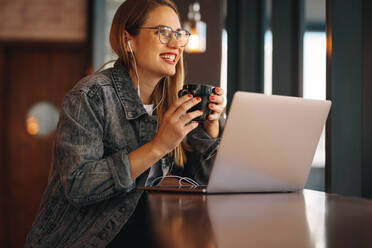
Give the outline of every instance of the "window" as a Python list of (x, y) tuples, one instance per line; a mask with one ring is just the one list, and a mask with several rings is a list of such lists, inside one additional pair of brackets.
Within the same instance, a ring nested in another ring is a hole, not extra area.
[[(325, 0), (304, 0), (305, 27), (305, 31), (303, 39), (303, 97), (313, 99), (326, 99), (326, 45), (325, 22)], [(264, 38), (264, 94), (272, 94), (272, 68), (273, 40), (272, 33), (270, 29), (272, 0), (266, 0), (266, 19), (267, 25)], [(314, 158), (311, 171), (307, 183), (306, 188), (324, 191), (325, 146), (325, 131), (323, 130)]]
[(221, 66), (220, 87), (224, 90), (225, 94), (225, 107), (227, 103), (227, 63), (228, 57), (227, 59), (228, 53), (228, 49), (227, 51), (228, 45), (227, 39), (228, 41), (227, 33), (226, 29), (223, 29), (222, 32), (222, 47)]

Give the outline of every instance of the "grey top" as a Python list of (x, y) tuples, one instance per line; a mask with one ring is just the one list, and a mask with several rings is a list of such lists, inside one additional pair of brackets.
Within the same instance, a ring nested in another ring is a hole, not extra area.
[[(157, 130), (157, 120), (156, 115), (152, 116), (148, 115), (130, 79), (126, 68), (119, 63), (111, 68), (84, 78), (65, 96), (55, 142), (53, 160), (47, 187), (42, 200), (38, 214), (26, 239), (25, 247), (104, 247), (113, 239), (131, 216), (143, 191), (136, 189), (137, 184), (143, 186), (148, 176), (149, 169), (135, 180), (131, 180), (128, 153), (152, 140)], [(183, 169), (174, 167), (172, 174), (190, 177), (202, 184), (206, 185), (220, 138), (212, 139), (200, 125), (187, 136), (188, 143), (193, 147), (195, 151), (187, 154), (188, 161)], [(167, 174), (172, 160), (166, 156), (157, 162), (162, 170), (163, 174)], [(221, 132), (224, 123), (221, 118), (220, 122)]]

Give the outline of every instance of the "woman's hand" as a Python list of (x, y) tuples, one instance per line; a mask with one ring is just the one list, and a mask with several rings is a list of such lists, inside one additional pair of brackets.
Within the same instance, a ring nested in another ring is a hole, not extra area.
[(207, 106), (212, 110), (213, 110), (212, 114), (209, 115), (207, 120), (203, 122), (203, 126), (206, 132), (213, 138), (217, 138), (219, 134), (219, 119), (224, 109), (223, 105), (225, 100), (223, 96), (224, 92), (221, 88), (217, 87), (213, 91), (217, 94), (215, 95), (211, 95), (209, 96), (209, 100), (211, 103)]
[(188, 123), (193, 119), (201, 115), (202, 115), (202, 111), (197, 110), (192, 112), (186, 113), (187, 110), (191, 108), (197, 104), (201, 101), (200, 97), (192, 98), (194, 97), (190, 94), (183, 96), (173, 103), (165, 113), (162, 122), (160, 123), (158, 131), (152, 142), (157, 150), (164, 155), (168, 153), (174, 149), (184, 138), (187, 134), (198, 126), (198, 122), (194, 122)]

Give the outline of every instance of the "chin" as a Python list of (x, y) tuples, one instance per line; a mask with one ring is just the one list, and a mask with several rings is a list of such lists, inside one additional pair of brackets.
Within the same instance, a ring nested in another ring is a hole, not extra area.
[(174, 72), (167, 74), (167, 76), (174, 76), (176, 74), (175, 70)]
[(167, 70), (169, 71), (164, 71), (163, 75), (166, 76), (172, 76), (176, 74), (176, 70), (170, 70), (172, 71)]

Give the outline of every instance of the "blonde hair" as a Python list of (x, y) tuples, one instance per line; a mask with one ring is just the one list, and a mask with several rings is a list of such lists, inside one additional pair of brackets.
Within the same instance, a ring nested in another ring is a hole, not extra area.
[[(118, 56), (118, 61), (122, 62), (128, 69), (134, 71), (133, 61), (128, 54), (126, 47), (127, 45), (127, 41), (125, 35), (125, 31), (134, 36), (138, 35), (139, 31), (138, 28), (141, 27), (146, 19), (149, 12), (157, 7), (164, 6), (170, 7), (178, 16), (181, 19), (175, 4), (169, 0), (126, 0), (118, 9), (115, 15), (111, 26), (110, 35), (110, 43), (113, 50)], [(176, 73), (172, 76), (168, 76), (164, 78), (166, 84), (160, 83), (157, 84), (151, 96), (154, 106), (160, 105), (157, 108), (157, 115), (158, 123), (161, 123), (162, 120), (166, 111), (178, 98), (178, 91), (183, 87), (184, 77), (183, 57), (182, 54), (176, 66)], [(169, 156), (173, 157), (173, 158), (176, 165), (183, 166), (187, 161), (186, 154), (184, 148), (190, 150), (189, 145), (184, 142), (176, 146)], [(163, 85), (165, 94), (163, 101), (159, 104), (162, 97)]]

